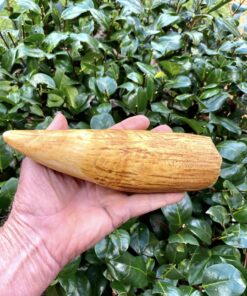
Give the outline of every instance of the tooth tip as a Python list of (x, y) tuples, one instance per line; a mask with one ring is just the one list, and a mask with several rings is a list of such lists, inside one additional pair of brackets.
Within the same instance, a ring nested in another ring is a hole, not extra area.
[(2, 134), (3, 139), (7, 144), (8, 142), (11, 137), (12, 131), (6, 131)]

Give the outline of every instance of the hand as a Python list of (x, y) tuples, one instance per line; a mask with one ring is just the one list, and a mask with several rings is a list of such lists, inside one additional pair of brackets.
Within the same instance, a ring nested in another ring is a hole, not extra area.
[[(116, 228), (129, 219), (146, 213), (167, 205), (178, 202), (182, 199), (183, 194), (179, 193), (155, 194), (132, 194), (130, 195), (101, 187), (92, 183), (80, 180), (54, 171), (41, 165), (36, 163), (30, 159), (26, 158), (22, 165), (19, 183), (9, 220), (9, 223), (14, 220), (16, 227), (21, 227), (27, 231), (32, 230), (41, 238), (50, 254), (59, 265), (61, 267), (68, 263), (72, 258), (91, 247)], [(149, 125), (148, 119), (144, 116), (140, 115), (127, 119), (112, 127), (115, 129), (147, 129)], [(66, 119), (62, 114), (58, 114), (48, 129), (67, 129), (68, 127)], [(164, 125), (156, 128), (152, 131), (157, 132), (162, 131), (171, 132), (170, 128)]]

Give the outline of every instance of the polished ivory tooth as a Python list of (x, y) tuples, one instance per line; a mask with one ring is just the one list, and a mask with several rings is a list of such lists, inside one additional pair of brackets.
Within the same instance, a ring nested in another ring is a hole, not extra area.
[(221, 158), (210, 137), (188, 134), (144, 131), (122, 130), (109, 130), (61, 130), (57, 131), (49, 130), (20, 130), (8, 131), (3, 134), (4, 140), (11, 146), (23, 154), (44, 165), (57, 171), (110, 188), (128, 192), (178, 192), (199, 190), (213, 185), (219, 176), (221, 163)]

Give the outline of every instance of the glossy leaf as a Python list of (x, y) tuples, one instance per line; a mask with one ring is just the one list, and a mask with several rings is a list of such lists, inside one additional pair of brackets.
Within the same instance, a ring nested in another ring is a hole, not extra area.
[(63, 288), (67, 296), (92, 296), (92, 292), (90, 283), (86, 276), (84, 275), (80, 276), (78, 275), (74, 275), (74, 276), (62, 278), (59, 279), (59, 282)]
[(47, 51), (50, 52), (62, 41), (66, 40), (68, 38), (68, 34), (60, 32), (53, 32), (47, 36), (43, 41), (47, 47)]
[(37, 87), (38, 84), (43, 84), (47, 86), (49, 88), (54, 89), (56, 86), (54, 80), (49, 76), (45, 74), (41, 73), (36, 73), (38, 74), (33, 75), (30, 81), (31, 84), (35, 87)]
[(217, 148), (219, 152), (224, 159), (235, 162), (241, 161), (247, 154), (247, 148), (246, 144), (242, 142), (233, 141), (227, 140), (229, 141), (224, 141), (217, 145)]
[(104, 77), (97, 79), (97, 81), (96, 82), (100, 92), (103, 94), (105, 94), (109, 97), (111, 95), (115, 92), (117, 88), (117, 84), (115, 80), (109, 77)]
[(240, 272), (236, 268), (229, 264), (223, 263), (222, 264), (218, 264), (210, 266), (204, 271), (203, 278), (203, 287), (206, 291), (207, 295), (212, 296), (219, 296), (224, 294), (226, 296), (236, 296), (240, 295), (244, 292), (246, 287), (246, 283), (243, 277)]
[(223, 240), (227, 245), (232, 246), (236, 248), (247, 248), (247, 226), (242, 224), (235, 224), (237, 225), (233, 225), (228, 228), (223, 232), (222, 237)]
[(39, 14), (41, 13), (41, 9), (40, 9), (39, 5), (37, 5), (34, 1), (30, 0), (17, 0), (17, 4), (21, 7), (26, 10), (29, 10)]
[(200, 219), (196, 219), (192, 218), (186, 223), (187, 227), (191, 232), (192, 233), (206, 244), (210, 244), (211, 243), (212, 231), (210, 224), (205, 220)]
[(114, 121), (111, 115), (106, 113), (101, 113), (103, 114), (95, 115), (91, 118), (90, 125), (92, 129), (106, 129), (114, 125), (115, 122)]
[(0, 137), (0, 172), (2, 171), (9, 166), (12, 161), (13, 161), (14, 157), (12, 149), (7, 146), (7, 144), (5, 144), (2, 137)]
[(192, 213), (192, 204), (190, 198), (188, 194), (187, 193), (184, 199), (183, 199), (179, 202), (175, 204), (166, 206), (167, 207), (162, 208), (162, 211), (169, 224), (170, 229), (177, 229), (179, 228), (191, 217)]
[(164, 295), (181, 296), (183, 296), (182, 295), (178, 288), (177, 288), (170, 284), (163, 281), (158, 281), (160, 280), (156, 281), (156, 282), (152, 291), (152, 295), (157, 295), (155, 294)]
[(206, 213), (209, 215), (210, 215), (211, 219), (217, 223), (222, 224), (220, 225), (224, 225), (230, 222), (230, 217), (225, 207), (224, 207), (220, 205), (216, 205), (209, 208)]
[(173, 24), (179, 20), (179, 16), (177, 15), (173, 15), (168, 12), (165, 12), (161, 14), (157, 20), (155, 24), (155, 27), (156, 25), (158, 29), (160, 29), (164, 27), (166, 27), (172, 24)]
[(128, 11), (132, 12), (136, 14), (139, 14), (143, 12), (143, 8), (142, 4), (140, 0), (117, 0), (118, 4), (119, 2), (121, 6), (123, 6), (126, 11)]
[(175, 80), (168, 81), (166, 85), (166, 87), (171, 88), (177, 89), (178, 88), (182, 88), (189, 87), (191, 85), (191, 81), (189, 77), (185, 76), (177, 76), (175, 79)]
[(231, 120), (227, 118), (220, 117), (216, 117), (212, 112), (210, 115), (210, 123), (222, 126), (223, 127), (229, 131), (236, 134), (241, 135), (241, 130), (239, 126), (234, 122)]
[(95, 252), (98, 258), (102, 260), (102, 259), (107, 260), (111, 260), (118, 257), (128, 250), (126, 249), (128, 249), (130, 242), (130, 237), (127, 231), (120, 229), (119, 230), (115, 230), (108, 238), (105, 238), (98, 243), (95, 247)]
[(194, 245), (198, 246), (199, 244), (197, 240), (193, 235), (187, 233), (183, 233), (179, 234), (179, 233), (177, 234), (173, 234), (169, 237), (168, 241), (170, 242), (168, 243), (180, 243)]
[(6, 4), (6, 0), (1, 0), (0, 3), (0, 10), (1, 12), (4, 8)]
[(83, 1), (78, 3), (74, 5), (72, 5), (67, 8), (62, 12), (61, 17), (65, 20), (69, 20), (73, 19), (77, 17), (81, 14), (88, 11), (92, 8), (94, 8), (94, 5), (92, 0), (85, 0)]
[(148, 283), (145, 263), (143, 258), (139, 256), (140, 257), (133, 256), (130, 254), (126, 252), (120, 257), (114, 260), (111, 260), (107, 265), (109, 271), (114, 279), (122, 282), (128, 285), (131, 285), (135, 287), (142, 288), (146, 287)]

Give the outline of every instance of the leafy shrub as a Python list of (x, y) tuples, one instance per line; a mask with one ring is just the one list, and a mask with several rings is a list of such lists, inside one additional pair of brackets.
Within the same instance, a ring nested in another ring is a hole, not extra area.
[[(165, 123), (170, 125), (175, 132), (189, 132), (212, 137), (224, 160), (220, 178), (215, 186), (206, 190), (187, 194), (185, 199), (179, 203), (130, 221), (100, 242), (91, 250), (77, 258), (62, 271), (51, 287), (46, 291), (46, 295), (141, 295), (146, 296), (155, 294), (194, 296), (243, 295), (247, 279), (246, 267), (247, 263), (247, 204), (246, 200), (247, 184), (246, 164), (247, 160), (246, 112), (247, 94), (247, 47), (246, 34), (239, 35), (237, 18), (222, 16), (221, 9), (229, 1), (201, 0), (116, 0), (95, 1), (85, 0), (80, 2), (19, 0), (12, 5), (0, 0), (1, 17), (0, 50), (1, 55), (0, 74), (0, 127), (2, 132), (8, 129), (30, 129), (47, 127), (56, 111), (61, 109), (68, 119), (71, 128), (106, 128), (127, 117), (136, 114), (145, 114), (151, 120), (151, 127)], [(0, 138), (0, 211), (3, 218), (7, 213), (16, 187), (21, 156), (4, 144)], [(238, 8), (237, 16), (246, 8)]]

